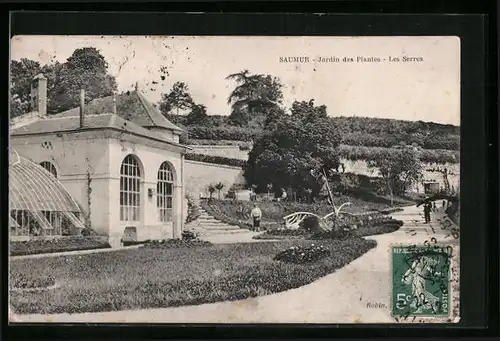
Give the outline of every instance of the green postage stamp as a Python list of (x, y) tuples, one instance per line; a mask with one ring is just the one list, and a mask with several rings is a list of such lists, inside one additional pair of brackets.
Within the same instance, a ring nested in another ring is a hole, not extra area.
[(396, 317), (402, 317), (415, 316), (419, 317), (430, 316), (449, 316), (451, 307), (451, 265), (453, 250), (451, 246), (435, 244), (425, 244), (423, 245), (395, 245), (391, 247), (392, 273), (391, 314)]

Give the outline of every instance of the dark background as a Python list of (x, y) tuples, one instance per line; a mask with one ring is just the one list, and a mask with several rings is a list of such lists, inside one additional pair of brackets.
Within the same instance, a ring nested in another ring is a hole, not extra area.
[[(498, 138), (497, 101), (498, 97), (497, 38), (497, 3), (493, 1), (364, 1), (300, 2), (250, 2), (216, 3), (212, 2), (158, 3), (122, 1), (111, 3), (94, 3), (78, 1), (68, 4), (39, 1), (37, 4), (20, 2), (1, 6), (14, 12), (3, 11), (0, 21), (10, 32), (10, 36), (23, 34), (108, 35), (314, 35), (320, 36), (383, 35), (458, 35), (461, 39), (462, 114), (461, 119), (462, 138), (461, 163), (461, 323), (457, 325), (436, 325), (396, 327), (359, 325), (355, 326), (341, 325), (315, 326), (287, 325), (251, 326), (247, 325), (217, 326), (205, 325), (186, 328), (176, 325), (165, 325), (148, 328), (144, 326), (70, 326), (12, 325), (7, 328), (7, 287), (8, 230), (3, 228), (3, 300), (3, 331), (5, 337), (20, 339), (66, 339), (73, 337), (80, 339), (110, 338), (117, 339), (144, 338), (223, 338), (276, 337), (291, 338), (343, 336), (349, 337), (448, 336), (498, 336), (499, 275), (498, 250)], [(4, 113), (8, 112), (8, 78), (4, 77), (2, 83), (5, 87), (1, 94), (5, 96)], [(2, 174), (1, 190), (8, 191), (7, 167), (0, 167)], [(8, 144), (8, 119), (4, 118), (2, 122), (2, 142)], [(0, 216), (6, 220), (8, 209), (5, 194)], [(7, 47), (7, 59), (3, 64), (7, 73), (9, 60), (7, 36), (4, 36)], [(3, 148), (1, 164), (7, 164), (7, 149)], [(346, 13), (333, 15), (299, 14), (306, 13)], [(203, 14), (183, 14), (179, 12), (211, 12)], [(180, 13), (144, 13), (156, 11), (171, 11)], [(101, 11), (124, 11), (129, 13), (105, 13)], [(295, 14), (282, 14), (273, 12), (299, 13)], [(81, 11), (98, 11), (93, 13)]]

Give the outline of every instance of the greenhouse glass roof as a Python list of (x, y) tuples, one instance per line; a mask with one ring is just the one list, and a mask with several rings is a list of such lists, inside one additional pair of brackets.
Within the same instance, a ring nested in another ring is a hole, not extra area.
[(72, 212), (80, 212), (79, 207), (66, 189), (59, 180), (41, 166), (25, 158), (19, 156), (15, 151), (11, 151), (9, 163), (9, 198), (10, 210), (47, 211)]

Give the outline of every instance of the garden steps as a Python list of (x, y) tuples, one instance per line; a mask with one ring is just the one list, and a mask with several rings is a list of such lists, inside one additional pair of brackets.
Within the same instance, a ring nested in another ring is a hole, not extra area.
[(192, 229), (196, 231), (200, 236), (208, 237), (213, 236), (217, 236), (239, 234), (249, 233), (250, 231), (248, 229), (240, 228), (239, 226), (226, 223), (218, 219), (211, 215), (205, 210), (203, 208), (199, 208), (199, 212), (200, 214), (197, 219), (186, 226), (187, 229)]

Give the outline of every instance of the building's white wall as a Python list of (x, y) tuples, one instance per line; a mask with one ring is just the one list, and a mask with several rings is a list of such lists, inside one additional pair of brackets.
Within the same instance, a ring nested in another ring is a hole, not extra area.
[[(225, 185), (221, 193), (222, 198), (233, 184), (245, 184), (245, 180), (243, 176), (243, 171), (240, 167), (220, 165), (189, 160), (185, 160), (185, 173), (186, 179), (185, 181), (186, 191), (196, 198), (202, 193), (208, 197), (208, 191), (207, 189), (210, 184), (214, 184), (221, 182)], [(214, 192), (214, 196), (217, 197), (218, 192)]]
[[(112, 140), (110, 144), (110, 162), (111, 166), (110, 171), (111, 180), (109, 189), (111, 206), (110, 215), (111, 227), (110, 236), (115, 237), (123, 235), (124, 229), (128, 226), (135, 226), (137, 229), (137, 234), (138, 240), (155, 239), (180, 238), (184, 222), (183, 211), (184, 201), (182, 185), (182, 165), (180, 153), (123, 141)], [(119, 214), (120, 170), (121, 164), (125, 157), (130, 154), (135, 155), (140, 161), (142, 174), (141, 193), (141, 222), (121, 222)], [(159, 221), (158, 217), (156, 192), (157, 176), (159, 168), (164, 161), (169, 162), (174, 172), (175, 185), (174, 186), (174, 208), (173, 221), (165, 223)], [(150, 187), (156, 193), (151, 197), (148, 196), (148, 190)]]
[[(180, 238), (186, 215), (182, 173), (183, 167), (181, 152), (164, 150), (160, 145), (150, 146), (141, 143), (139, 138), (136, 143), (112, 138), (112, 134), (101, 133), (92, 133), (92, 137), (87, 133), (20, 137), (12, 136), (11, 145), (20, 155), (37, 163), (48, 161), (55, 165), (60, 180), (80, 206), (85, 219), (89, 218), (90, 226), (99, 234), (108, 236), (112, 245), (117, 245), (123, 236), (124, 229), (128, 226), (136, 226), (139, 240), (154, 239)], [(129, 154), (133, 154), (141, 161), (143, 177), (141, 187), (141, 220), (133, 224), (120, 221), (120, 170), (122, 161)], [(163, 223), (158, 220), (156, 189), (158, 168), (165, 161), (169, 162), (175, 174), (173, 222)], [(152, 188), (155, 192), (152, 197), (148, 197), (148, 188)], [(90, 201), (88, 175), (90, 175)]]
[[(106, 189), (109, 181), (109, 142), (105, 136), (96, 136), (90, 140), (81, 134), (62, 134), (58, 135), (52, 135), (21, 137), (11, 137), (11, 146), (22, 156), (38, 163), (45, 161), (51, 162), (56, 167), (59, 179), (73, 197), (82, 210), (82, 217), (88, 225), (101, 235), (107, 235), (109, 224), (109, 195)], [(90, 175), (90, 183), (91, 193), (88, 192), (88, 175)]]

